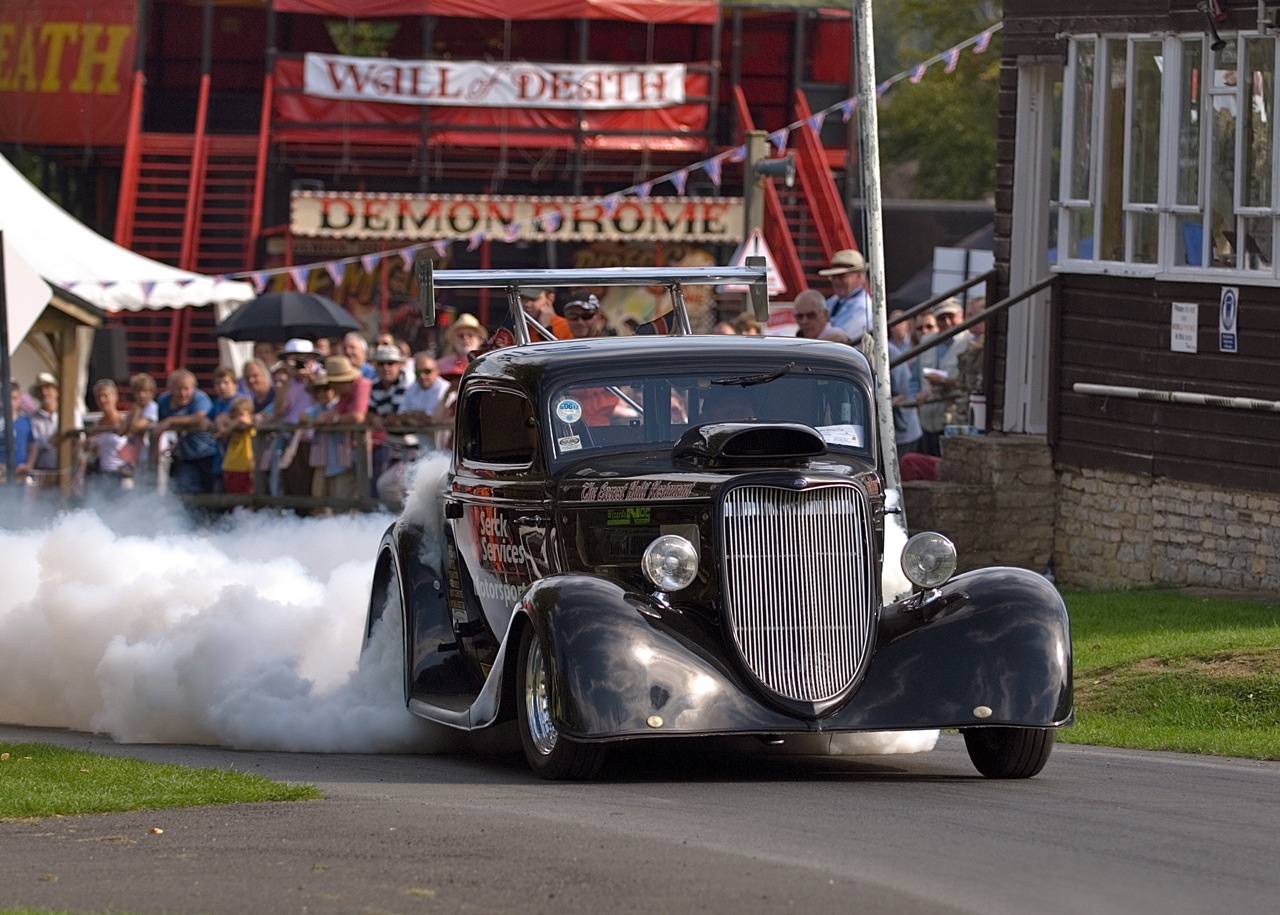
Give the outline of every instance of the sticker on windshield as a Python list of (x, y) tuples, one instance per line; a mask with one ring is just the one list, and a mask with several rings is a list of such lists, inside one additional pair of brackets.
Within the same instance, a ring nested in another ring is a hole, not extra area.
[(582, 446), (581, 437), (576, 436), (569, 436), (558, 439), (558, 445), (561, 453), (572, 451), (581, 450)]
[(568, 398), (560, 400), (556, 405), (555, 412), (557, 417), (562, 421), (568, 424), (572, 424), (577, 422), (581, 419), (582, 413), (582, 408), (578, 401)]
[(816, 427), (828, 445), (835, 445), (860, 448), (865, 446), (863, 427), (859, 425), (847, 424)]

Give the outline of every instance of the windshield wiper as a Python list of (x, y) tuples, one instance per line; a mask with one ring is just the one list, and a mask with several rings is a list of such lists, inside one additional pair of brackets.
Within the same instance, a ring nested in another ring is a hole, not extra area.
[(788, 362), (781, 368), (772, 372), (730, 377), (711, 380), (710, 384), (721, 385), (732, 385), (751, 386), (766, 383), (776, 379), (790, 372), (795, 366), (795, 362)]

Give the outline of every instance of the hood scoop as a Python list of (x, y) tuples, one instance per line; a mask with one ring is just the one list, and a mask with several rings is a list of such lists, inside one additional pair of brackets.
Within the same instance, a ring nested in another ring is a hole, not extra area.
[(751, 467), (802, 466), (811, 459), (827, 453), (826, 441), (813, 427), (799, 423), (755, 422), (704, 423), (686, 431), (673, 447), (672, 456), (675, 462), (706, 469)]

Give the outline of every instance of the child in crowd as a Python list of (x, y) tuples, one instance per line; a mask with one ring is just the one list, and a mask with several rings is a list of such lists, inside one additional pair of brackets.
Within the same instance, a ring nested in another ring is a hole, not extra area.
[(132, 376), (130, 380), (130, 395), (132, 403), (122, 422), (121, 431), (127, 440), (118, 453), (128, 466), (130, 474), (135, 477), (150, 466), (150, 450), (149, 441), (151, 428), (159, 419), (158, 407), (156, 401), (156, 383), (153, 377), (143, 372)]
[[(234, 397), (229, 406), (223, 431), (217, 434), (225, 440), (225, 449), (222, 459), (222, 474), (224, 493), (249, 494), (253, 493), (253, 470), (254, 466), (253, 441), (256, 434), (252, 402), (246, 397)], [(234, 388), (234, 373), (231, 380)]]
[[(329, 453), (329, 440), (336, 436), (332, 433), (323, 433), (316, 431), (312, 435), (309, 452), (309, 462), (312, 469), (312, 496), (323, 499), (327, 494), (325, 470)], [(333, 409), (337, 402), (337, 395), (328, 384), (325, 375), (318, 375), (308, 386), (307, 390), (313, 402), (304, 412), (300, 420), (303, 424), (314, 425), (321, 414)], [(331, 509), (322, 508), (316, 510), (314, 514), (321, 516), (332, 515)]]

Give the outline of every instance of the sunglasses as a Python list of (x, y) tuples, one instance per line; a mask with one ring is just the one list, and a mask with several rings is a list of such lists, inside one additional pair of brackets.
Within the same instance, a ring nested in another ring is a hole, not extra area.
[(566, 313), (565, 316), (566, 320), (571, 321), (584, 321), (592, 319), (595, 315), (595, 312), (574, 312), (572, 313)]

